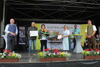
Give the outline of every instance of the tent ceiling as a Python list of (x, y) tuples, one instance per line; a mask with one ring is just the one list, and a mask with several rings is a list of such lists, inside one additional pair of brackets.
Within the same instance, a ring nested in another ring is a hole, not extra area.
[(81, 0), (8, 0), (6, 1), (7, 13), (6, 11), (7, 17), (13, 18), (12, 17), (20, 20), (24, 19), (28, 19), (26, 20), (31, 19), (29, 20), (33, 19), (36, 20), (34, 19), (39, 19), (42, 20), (40, 19), (44, 20), (42, 19), (55, 20), (74, 20), (72, 21), (77, 20), (88, 20), (86, 19), (98, 20), (100, 17), (100, 0), (85, 0), (87, 1)]

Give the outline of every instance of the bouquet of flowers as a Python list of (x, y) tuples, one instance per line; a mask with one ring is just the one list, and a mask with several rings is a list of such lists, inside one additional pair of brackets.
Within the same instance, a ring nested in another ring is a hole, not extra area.
[(100, 50), (98, 49), (92, 50), (94, 49), (87, 49), (83, 51), (82, 54), (84, 56), (96, 56), (100, 55)]
[(43, 29), (41, 31), (42, 34), (51, 34), (47, 31), (49, 30)]
[(59, 50), (55, 49), (54, 48), (54, 52), (49, 52), (50, 49), (45, 49), (44, 52), (39, 52), (38, 55), (39, 58), (49, 58), (60, 57), (64, 57), (68, 58), (72, 55), (70, 53), (66, 52), (59, 52)]

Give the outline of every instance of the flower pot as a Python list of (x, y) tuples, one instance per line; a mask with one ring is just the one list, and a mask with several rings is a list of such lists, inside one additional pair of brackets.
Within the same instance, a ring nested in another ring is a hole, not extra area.
[(98, 56), (83, 56), (84, 59), (100, 59), (100, 55)]
[(40, 61), (66, 61), (67, 60), (66, 57), (57, 57), (53, 58), (39, 58)]
[(7, 59), (3, 58), (5, 59), (0, 59), (0, 62), (18, 62), (19, 59), (15, 58), (17, 59)]

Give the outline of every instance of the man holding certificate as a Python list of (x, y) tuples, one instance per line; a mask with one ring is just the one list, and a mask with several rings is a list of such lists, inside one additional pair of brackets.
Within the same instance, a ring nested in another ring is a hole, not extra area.
[(28, 50), (30, 54), (32, 51), (32, 43), (33, 45), (33, 50), (35, 54), (36, 52), (36, 36), (38, 36), (38, 29), (39, 28), (35, 27), (35, 22), (32, 22), (31, 25), (32, 26), (28, 28), (28, 33), (29, 45), (29, 50)]

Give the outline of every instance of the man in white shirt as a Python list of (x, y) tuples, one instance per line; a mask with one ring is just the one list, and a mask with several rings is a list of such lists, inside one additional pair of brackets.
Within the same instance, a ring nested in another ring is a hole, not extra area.
[(88, 44), (90, 49), (91, 47), (91, 43), (93, 45), (93, 49), (96, 49), (95, 40), (95, 36), (94, 36), (97, 30), (95, 25), (92, 25), (92, 21), (90, 20), (88, 20), (88, 25), (85, 31), (86, 32), (86, 36), (88, 40)]
[(7, 54), (11, 52), (13, 52), (15, 42), (15, 38), (18, 33), (18, 31), (17, 26), (13, 23), (15, 23), (15, 20), (14, 19), (10, 19), (10, 24), (7, 24), (5, 28), (5, 32), (7, 36), (7, 42), (6, 49), (5, 47), (2, 57), (3, 59), (6, 55)]

